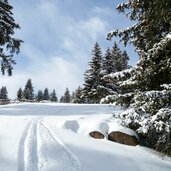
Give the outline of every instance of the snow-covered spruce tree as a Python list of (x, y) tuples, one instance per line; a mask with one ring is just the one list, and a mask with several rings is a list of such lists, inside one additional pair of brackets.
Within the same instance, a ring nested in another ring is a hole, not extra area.
[(28, 79), (27, 84), (26, 82), (25, 89), (23, 91), (23, 99), (28, 100), (34, 100), (34, 90), (31, 79)]
[(63, 96), (62, 96), (60, 101), (64, 103), (70, 103), (71, 101), (71, 97), (70, 92), (68, 88), (66, 88), (66, 89)]
[(15, 64), (13, 57), (14, 54), (18, 54), (20, 50), (20, 45), (22, 42), (22, 40), (16, 38), (15, 39), (13, 35), (15, 34), (15, 29), (19, 29), (20, 28), (18, 24), (16, 24), (14, 19), (13, 16), (12, 10), (13, 8), (8, 2), (8, 0), (0, 0), (0, 39), (0, 62), (2, 73), (5, 74), (5, 70), (7, 70), (8, 74), (11, 75), (12, 73), (12, 69), (13, 69), (12, 65)]
[(75, 96), (75, 92), (74, 90), (71, 94), (71, 97), (70, 102), (73, 103), (74, 103), (73, 100), (74, 102)]
[(171, 24), (171, 1), (169, 0), (162, 1), (156, 0), (147, 1), (145, 0), (140, 1), (136, 0), (131, 0), (129, 1), (118, 5), (117, 9), (121, 12), (126, 13), (127, 17), (136, 22), (132, 27), (122, 30), (114, 30), (108, 34), (108, 39), (110, 39), (114, 36), (118, 36), (123, 41), (125, 45), (129, 42), (135, 46), (140, 58), (140, 59), (135, 68), (135, 72), (132, 78), (131, 78), (126, 82), (125, 80), (125, 86), (132, 84), (132, 87), (136, 88), (136, 92), (132, 97), (131, 103), (133, 103), (134, 109), (123, 114), (116, 116), (124, 119), (122, 124), (133, 128), (139, 133), (140, 137), (143, 137), (143, 141), (145, 145), (150, 147), (155, 148), (163, 153), (171, 155), (171, 140), (170, 136), (171, 128), (171, 117), (170, 90), (163, 88), (163, 85), (168, 88), (171, 83), (171, 76), (170, 78), (171, 70), (171, 42), (170, 38)]
[(20, 89), (17, 91), (17, 100), (22, 100), (23, 98), (23, 93), (22, 88), (18, 88)]
[(6, 86), (2, 86), (2, 88), (0, 90), (0, 99), (5, 100), (9, 99), (8, 98), (8, 94)]
[[(111, 103), (113, 98), (112, 96), (113, 94), (115, 98), (116, 96), (116, 94), (121, 92), (120, 88), (119, 83), (120, 80), (116, 79), (114, 80), (108, 76), (106, 80), (106, 77), (107, 75), (122, 71), (123, 70), (127, 69), (131, 66), (128, 66), (128, 62), (129, 58), (126, 51), (122, 52), (121, 51), (115, 41), (113, 48), (111, 50), (107, 49), (106, 53), (103, 59), (102, 68), (102, 72), (101, 76), (103, 77), (101, 83), (101, 84), (99, 87), (101, 91), (102, 93), (103, 91), (103, 97), (108, 96), (100, 102), (107, 103)], [(116, 75), (119, 76), (119, 73)]]
[(73, 96), (71, 102), (74, 103), (84, 103), (84, 100), (82, 96), (82, 88), (80, 86), (73, 92)]
[(43, 94), (43, 100), (50, 100), (50, 97), (48, 88), (45, 88)]
[(87, 103), (99, 103), (101, 98), (101, 93), (98, 89), (98, 85), (99, 86), (101, 81), (101, 77), (100, 72), (101, 74), (102, 55), (101, 49), (98, 43), (96, 43), (92, 51), (92, 59), (89, 63), (90, 68), (85, 72), (84, 77), (83, 91), (81, 92), (83, 93), (82, 97), (85, 98)]
[(114, 45), (111, 50), (111, 54), (113, 59), (113, 63), (115, 70), (115, 72), (121, 71), (125, 69), (126, 69), (124, 65), (123, 64), (122, 52), (121, 51), (116, 42), (114, 42)]
[(111, 85), (115, 86), (115, 90), (112, 93), (101, 99), (101, 103), (114, 103), (112, 104), (123, 106), (121, 107), (125, 108), (129, 107), (131, 103), (135, 93), (135, 89), (133, 80), (135, 72), (135, 68), (129, 68), (131, 69), (126, 69), (122, 71), (117, 72), (106, 75), (103, 78), (106, 82), (111, 84)]
[(62, 95), (59, 101), (60, 103), (64, 103), (64, 97)]
[(107, 81), (104, 79), (103, 78), (104, 76), (114, 72), (116, 72), (116, 70), (114, 66), (114, 63), (112, 55), (110, 49), (108, 48), (105, 53), (103, 59), (102, 57), (102, 62), (100, 76), (101, 78), (100, 85), (98, 85), (98, 91), (100, 91), (102, 95), (102, 97), (104, 97), (110, 94), (110, 95), (115, 93), (115, 92), (117, 88), (114, 84), (109, 81)]
[(81, 97), (85, 99), (85, 103), (93, 103), (89, 93), (91, 90), (92, 84), (93, 86), (92, 79), (91, 75), (90, 70), (86, 70), (84, 74), (84, 82), (83, 86), (82, 95)]
[(123, 51), (121, 58), (121, 66), (122, 70), (124, 70), (130, 68), (130, 66), (128, 66), (129, 57), (126, 51)]
[(44, 96), (43, 97), (43, 92), (44, 91), (40, 90), (37, 92), (36, 99), (35, 97), (36, 101), (38, 101), (39, 102), (43, 100)]
[(50, 100), (53, 102), (58, 102), (58, 99), (56, 95), (56, 91), (54, 89), (50, 95)]
[(107, 38), (108, 39), (110, 40), (113, 36), (115, 36), (119, 37), (126, 46), (128, 42), (133, 43), (133, 44), (138, 50), (142, 50), (146, 51), (152, 48), (154, 44), (159, 42), (163, 36), (166, 36), (170, 30), (170, 20), (171, 12), (170, 8), (171, 4), (170, 0), (154, 0), (148, 1), (144, 0), (138, 1), (140, 0), (129, 0), (128, 2), (122, 3), (117, 6), (117, 10), (121, 13), (125, 14), (129, 19), (135, 21), (134, 25), (128, 28), (121, 30), (117, 29), (108, 33)]
[(108, 75), (108, 74), (116, 72), (116, 69), (114, 65), (113, 54), (112, 56), (110, 48), (107, 48), (106, 52), (102, 60), (102, 71), (101, 71), (103, 75)]

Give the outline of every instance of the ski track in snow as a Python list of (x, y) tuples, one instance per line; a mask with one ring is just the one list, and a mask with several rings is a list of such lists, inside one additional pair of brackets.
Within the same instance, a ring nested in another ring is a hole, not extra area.
[(40, 170), (45, 171), (49, 170), (50, 171), (81, 171), (81, 166), (80, 162), (76, 157), (65, 145), (49, 127), (42, 122), (39, 122), (39, 131), (40, 140), (42, 140), (39, 145), (40, 145), (40, 149), (38, 150), (43, 154), (39, 154), (40, 156), (39, 166)]
[(39, 122), (39, 118), (35, 118), (37, 119), (32, 119), (26, 126), (23, 132), (22, 136), (20, 140), (18, 152), (18, 171), (38, 171), (38, 163), (37, 146), (37, 123)]
[(72, 171), (81, 171), (81, 166), (80, 162), (75, 156), (64, 144), (52, 131), (48, 126), (44, 124), (40, 118), (33, 118), (27, 123), (23, 132), (19, 143), (18, 154), (18, 171)]
[(25, 166), (24, 165), (24, 143), (28, 133), (29, 128), (33, 120), (29, 121), (26, 125), (21, 137), (19, 144), (18, 153), (18, 171), (24, 171)]

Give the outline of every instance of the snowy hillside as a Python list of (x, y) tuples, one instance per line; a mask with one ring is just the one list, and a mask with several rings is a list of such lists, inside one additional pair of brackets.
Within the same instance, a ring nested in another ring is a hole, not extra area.
[(138, 146), (133, 147), (112, 142), (106, 139), (100, 140), (94, 139), (89, 136), (89, 132), (96, 130), (102, 131), (104, 135), (111, 131), (116, 130), (121, 128), (117, 120), (112, 117), (112, 112), (120, 112), (117, 108), (113, 109), (107, 105), (86, 105), (52, 104), (34, 104), (25, 103), (21, 104), (13, 104), (5, 106), (0, 106), (0, 170), (7, 171), (119, 171), (149, 171), (153, 170), (158, 171), (171, 171), (171, 163), (170, 158), (162, 157), (154, 151)]

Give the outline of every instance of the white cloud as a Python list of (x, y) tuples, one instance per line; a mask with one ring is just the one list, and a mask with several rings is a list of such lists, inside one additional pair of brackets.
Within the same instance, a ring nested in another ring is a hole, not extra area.
[(66, 60), (60, 57), (54, 57), (47, 61), (42, 61), (38, 68), (32, 77), (34, 81), (34, 84), (40, 89), (44, 87), (47, 87), (52, 90), (52, 89), (56, 89), (58, 95), (63, 95), (60, 93), (63, 93), (67, 85), (68, 85), (71, 90), (75, 89), (79, 84), (80, 82), (79, 78), (80, 76), (78, 67), (74, 63), (70, 61), (66, 61)]
[(106, 26), (107, 24), (99, 18), (97, 17), (92, 17), (85, 20), (81, 21), (77, 23), (76, 21), (71, 24), (66, 30), (65, 32), (65, 36), (63, 37), (62, 42), (63, 49), (64, 49), (69, 52), (76, 57), (77, 56), (80, 60), (80, 55), (75, 55), (79, 52), (81, 52), (83, 54), (89, 55), (88, 54), (91, 50), (91, 49), (94, 44), (99, 38), (99, 37), (104, 35), (105, 38), (105, 34), (107, 31)]
[(44, 90), (45, 87), (47, 87), (51, 90), (56, 89), (58, 96), (61, 96), (65, 89), (67, 85), (68, 85), (71, 90), (74, 90), (80, 83), (80, 74), (79, 67), (74, 63), (70, 61), (68, 61), (60, 57), (53, 57), (48, 60), (49, 61), (45, 60), (41, 61), (41, 63), (37, 64), (38, 63), (34, 63), (32, 67), (33, 69), (28, 73), (24, 73), (18, 74), (20, 73), (15, 73), (12, 77), (2, 76), (0, 78), (0, 86), (8, 85), (7, 86), (7, 87), (10, 97), (14, 98), (16, 97), (16, 93), (19, 88), (20, 87), (24, 88), (26, 82), (28, 78), (32, 78), (33, 85), (36, 91), (40, 89)]
[[(32, 4), (25, 0), (20, 2), (20, 5), (13, 6), (16, 8), (15, 14), (17, 22), (19, 22), (21, 26), (21, 31), (16, 34), (24, 40), (24, 44), (21, 50), (22, 52), (19, 59), (17, 57), (18, 63), (14, 68), (15, 71), (13, 77), (0, 77), (0, 85), (6, 85), (8, 89), (10, 96), (14, 98), (19, 87), (24, 86), (28, 78), (31, 78), (34, 86), (36, 90), (47, 87), (50, 89), (56, 89), (58, 95), (61, 96), (67, 86), (72, 90), (73, 90), (83, 82), (83, 73), (86, 69), (87, 63), (90, 59), (91, 50), (94, 45), (94, 43), (100, 39), (105, 39), (105, 35), (107, 32), (108, 23), (105, 18), (98, 14), (107, 12), (110, 13), (108, 8), (100, 8), (100, 7), (89, 9), (90, 13), (87, 17), (74, 18), (71, 13), (66, 13), (66, 11), (60, 8), (61, 1), (49, 0), (39, 0)], [(20, 66), (22, 62), (23, 66)]]

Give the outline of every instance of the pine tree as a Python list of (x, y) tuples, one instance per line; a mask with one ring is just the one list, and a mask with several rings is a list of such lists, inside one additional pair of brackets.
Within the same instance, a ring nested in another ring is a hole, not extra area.
[(82, 96), (82, 88), (80, 86), (73, 92), (73, 96), (72, 101), (74, 103), (84, 103), (84, 100)]
[(111, 50), (111, 54), (113, 59), (113, 63), (115, 70), (115, 72), (120, 71), (121, 71), (126, 68), (123, 68), (122, 53), (120, 49), (116, 43), (115, 41), (114, 45)]
[[(135, 20), (138, 22), (131, 27), (123, 30), (115, 30), (109, 33), (108, 36), (109, 40), (113, 36), (117, 36), (121, 38), (125, 45), (129, 42), (134, 44), (139, 55), (140, 59), (135, 68), (134, 75), (127, 82), (126, 86), (130, 87), (128, 84), (135, 88), (139, 91), (138, 93), (147, 91), (156, 90), (162, 90), (161, 86), (164, 84), (171, 84), (170, 61), (170, 40), (166, 37), (170, 32), (171, 28), (170, 19), (171, 13), (170, 9), (171, 3), (169, 0), (163, 1), (156, 0), (148, 1), (143, 0), (139, 2), (137, 1), (129, 1), (125, 3), (119, 4), (117, 8), (120, 12), (127, 13), (127, 15), (131, 20)], [(137, 106), (141, 106), (138, 104), (137, 102)]]
[(73, 103), (74, 103), (75, 96), (75, 92), (74, 90), (71, 94), (70, 102)]
[(117, 6), (117, 10), (121, 13), (125, 14), (129, 19), (136, 22), (134, 25), (128, 28), (120, 30), (117, 29), (108, 33), (107, 39), (111, 39), (114, 35), (115, 36), (119, 37), (122, 42), (126, 45), (128, 43), (132, 43), (138, 50), (142, 50), (146, 51), (152, 48), (155, 43), (159, 43), (161, 39), (162, 38), (168, 34), (171, 30), (171, 26), (170, 21), (171, 11), (170, 9), (171, 5), (171, 1), (169, 0), (152, 0), (148, 1), (144, 0), (138, 1), (134, 0), (132, 1), (128, 1), (124, 3), (122, 3)]
[(22, 88), (18, 88), (20, 89), (17, 91), (17, 100), (22, 100), (23, 96), (23, 93)]
[(67, 87), (63, 96), (62, 101), (64, 103), (70, 103), (71, 101), (71, 97), (70, 92), (68, 88)]
[(9, 75), (13, 74), (12, 73), (12, 69), (13, 69), (12, 65), (16, 63), (15, 62), (13, 58), (14, 53), (18, 54), (20, 50), (20, 46), (22, 42), (23, 41), (13, 37), (14, 33), (15, 34), (14, 30), (20, 28), (18, 24), (16, 24), (14, 19), (13, 16), (12, 10), (13, 8), (8, 2), (8, 0), (1, 0), (0, 3), (0, 14), (1, 18), (0, 27), (0, 58), (1, 64), (0, 62), (2, 72), (4, 75), (5, 71), (6, 70), (7, 70)]
[(30, 100), (34, 100), (34, 89), (33, 88), (31, 79), (28, 79), (27, 84), (26, 82), (25, 88), (23, 92), (23, 99)]
[[(122, 53), (115, 41), (113, 48), (111, 50), (108, 48), (104, 56), (102, 65), (103, 71), (101, 74), (102, 79), (101, 82), (100, 86), (98, 86), (99, 90), (103, 95), (103, 97), (108, 96), (107, 99), (109, 100), (103, 100), (105, 99), (101, 100), (106, 103), (110, 103), (113, 102), (113, 99), (111, 95), (114, 95), (115, 98), (116, 94), (117, 93), (121, 93), (121, 89), (119, 86), (119, 81), (121, 80), (114, 79), (109, 76), (111, 74), (113, 74), (126, 69), (128, 68), (128, 62), (129, 58), (125, 50), (123, 53)], [(110, 95), (110, 99), (109, 97), (108, 95)], [(119, 72), (118, 75), (120, 75)]]
[(66, 103), (64, 101), (64, 97), (62, 96), (61, 95), (60, 102), (61, 103)]
[(44, 91), (43, 96), (43, 100), (50, 100), (50, 97), (48, 88), (45, 88)]
[[(106, 85), (107, 87), (104, 88), (108, 89), (105, 91), (108, 92), (107, 96), (101, 100), (101, 103), (114, 103), (115, 105), (119, 105), (125, 108), (129, 107), (133, 98), (134, 92), (135, 92), (135, 88), (132, 84), (134, 83), (133, 80), (136, 68), (130, 68), (130, 69), (126, 69), (122, 71), (117, 72), (106, 75), (102, 78), (106, 81)], [(111, 87), (111, 89), (108, 88), (108, 86), (109, 84)]]
[(98, 85), (99, 86), (101, 81), (101, 77), (100, 72), (101, 74), (102, 55), (101, 49), (98, 43), (96, 43), (92, 51), (92, 59), (89, 63), (90, 69), (87, 70), (84, 75), (84, 87), (82, 93), (83, 91), (83, 97), (86, 98), (87, 102), (90, 103), (99, 103), (101, 98), (101, 94), (98, 89)]
[(58, 102), (57, 96), (56, 95), (56, 91), (54, 89), (53, 91), (50, 95), (50, 100), (53, 102)]
[(116, 72), (116, 69), (115, 69), (113, 57), (111, 53), (110, 49), (109, 47), (106, 51), (106, 52), (102, 61), (102, 72), (103, 76), (109, 74), (114, 73), (112, 72)]
[(43, 93), (42, 90), (39, 90), (36, 97), (36, 101), (40, 102), (41, 100), (42, 102), (44, 95), (43, 97)]
[[(123, 118), (123, 124), (133, 128), (139, 133), (140, 137), (143, 135), (143, 139), (145, 145), (150, 147), (155, 148), (163, 153), (170, 155), (171, 147), (171, 141), (170, 137), (171, 129), (171, 124), (170, 120), (171, 116), (171, 71), (171, 63), (170, 59), (171, 55), (171, 11), (170, 9), (171, 5), (171, 1), (169, 0), (162, 1), (158, 0), (152, 0), (150, 1), (143, 0), (139, 1), (129, 1), (125, 3), (119, 4), (117, 8), (120, 12), (126, 13), (127, 17), (136, 22), (132, 27), (121, 30), (114, 30), (108, 34), (108, 39), (110, 39), (114, 36), (118, 36), (124, 42), (125, 46), (128, 42), (133, 43), (138, 53), (139, 57), (139, 61), (134, 69), (134, 72), (129, 79), (124, 81), (122, 85), (136, 89), (137, 91), (131, 92), (132, 96), (130, 100), (131, 104), (134, 108), (131, 112), (127, 112), (126, 114), (117, 116)], [(121, 100), (121, 95), (117, 100)], [(122, 97), (126, 95), (123, 93)], [(126, 122), (129, 120), (129, 123)]]
[(90, 70), (86, 70), (84, 74), (84, 82), (83, 87), (82, 96), (85, 100), (86, 103), (93, 103), (92, 96), (90, 94), (92, 88), (93, 82), (91, 75)]
[(130, 67), (128, 65), (129, 57), (126, 51), (123, 51), (122, 56), (121, 64), (122, 66), (122, 70), (127, 69)]
[(7, 100), (8, 98), (8, 94), (6, 86), (3, 86), (0, 90), (0, 99)]

